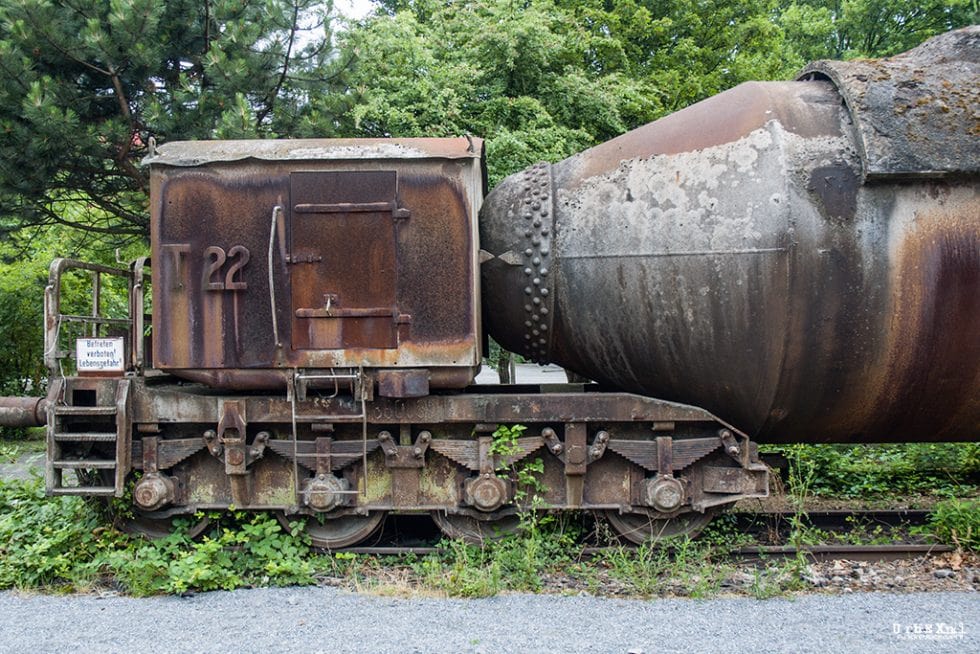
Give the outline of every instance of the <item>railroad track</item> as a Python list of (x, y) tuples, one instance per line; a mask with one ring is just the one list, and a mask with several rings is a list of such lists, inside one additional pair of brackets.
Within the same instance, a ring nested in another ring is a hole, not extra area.
[[(842, 529), (857, 525), (879, 525), (895, 527), (905, 524), (910, 525), (920, 525), (925, 523), (930, 511), (923, 509), (880, 509), (858, 510), (838, 509), (836, 510), (807, 510), (801, 515), (809, 524), (817, 528)], [(795, 514), (790, 511), (734, 511), (729, 514), (734, 516), (740, 526), (760, 522), (778, 523), (791, 521)]]
[(877, 529), (894, 529), (925, 525), (930, 511), (918, 509), (896, 509), (842, 510), (820, 510), (808, 511), (798, 516), (792, 512), (784, 511), (770, 511), (764, 512), (738, 511), (730, 513), (730, 519), (734, 521), (733, 530), (739, 533), (746, 533), (758, 536), (764, 540), (779, 542), (787, 538), (795, 525), (799, 524), (806, 527), (825, 532), (844, 533), (863, 530), (871, 532)]
[(742, 548), (732, 553), (733, 557), (745, 561), (757, 561), (796, 557), (801, 554), (814, 561), (842, 560), (855, 561), (890, 561), (922, 557), (952, 552), (953, 548), (944, 544), (914, 544), (854, 545), (816, 545), (799, 548), (791, 546), (754, 546)]
[[(888, 544), (886, 545), (818, 545), (799, 548), (791, 546), (752, 546), (740, 548), (730, 553), (731, 558), (746, 562), (793, 558), (801, 554), (814, 561), (844, 560), (853, 561), (893, 561), (952, 552), (953, 548), (945, 545), (927, 544)], [(411, 554), (422, 556), (439, 552), (441, 548), (434, 546), (412, 546), (406, 547), (384, 546), (354, 547), (343, 549), (347, 553), (374, 556), (399, 556)], [(608, 553), (638, 549), (635, 545), (600, 547), (584, 547), (581, 552), (584, 557), (601, 556)]]
[[(788, 545), (752, 545), (733, 550), (731, 558), (748, 562), (796, 557), (801, 554), (815, 561), (842, 559), (856, 561), (882, 561), (906, 559), (949, 552), (953, 549), (945, 545), (914, 543), (896, 543), (872, 545), (838, 544), (810, 545), (799, 548)], [(421, 556), (439, 552), (438, 542), (441, 536), (424, 516), (396, 516), (373, 545), (349, 547), (342, 550), (347, 553), (377, 556), (394, 556), (412, 554)], [(872, 510), (823, 510), (806, 512), (806, 524), (816, 529), (837, 533), (857, 527), (896, 527), (920, 525), (926, 522), (929, 511), (916, 509), (876, 509)], [(729, 514), (734, 521), (734, 530), (740, 533), (788, 534), (788, 528), (795, 514), (791, 512), (773, 511), (758, 512), (742, 511)], [(587, 557), (637, 548), (631, 544), (608, 546), (594, 546), (585, 544), (580, 552)]]

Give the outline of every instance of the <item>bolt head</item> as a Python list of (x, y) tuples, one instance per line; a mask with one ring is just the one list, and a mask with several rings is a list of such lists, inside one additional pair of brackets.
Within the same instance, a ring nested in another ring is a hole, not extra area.
[(232, 449), (227, 449), (226, 455), (227, 463), (233, 466), (238, 466), (243, 464), (245, 459), (244, 453), (241, 449), (236, 448)]
[(151, 511), (156, 510), (173, 501), (174, 497), (174, 484), (170, 478), (158, 473), (152, 473), (144, 476), (135, 486), (133, 492), (134, 502), (142, 509)]
[(668, 512), (676, 510), (683, 504), (685, 497), (684, 488), (680, 481), (673, 477), (666, 477), (662, 476), (647, 481), (646, 503), (659, 511)]
[(509, 492), (509, 486), (506, 481), (493, 475), (487, 475), (482, 477), (469, 480), (466, 485), (466, 494), (467, 502), (479, 510), (487, 512), (493, 511), (499, 508), (508, 500)]

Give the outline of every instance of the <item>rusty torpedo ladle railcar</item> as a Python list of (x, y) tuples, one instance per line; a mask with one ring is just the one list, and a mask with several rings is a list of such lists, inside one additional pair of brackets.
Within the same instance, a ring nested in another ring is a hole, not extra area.
[[(166, 143), (151, 153), (151, 256), (120, 269), (61, 259), (53, 263), (46, 295), (47, 398), (0, 401), (3, 424), (47, 424), (47, 493), (133, 498), (134, 515), (126, 527), (151, 536), (167, 533), (173, 519), (205, 510), (268, 510), (287, 522), (302, 518), (315, 545), (336, 549), (368, 539), (391, 512), (428, 513), (446, 534), (475, 542), (512, 532), (523, 509), (590, 509), (635, 543), (696, 533), (719, 511), (739, 500), (768, 494), (768, 474), (753, 441), (973, 440), (980, 424), (980, 279), (977, 126), (977, 27), (940, 36), (906, 54), (880, 61), (816, 63), (795, 82), (748, 83), (560, 163), (538, 165), (506, 180), (484, 200), (483, 142), (475, 138)], [(472, 386), (488, 333), (508, 348), (538, 361), (552, 361), (598, 382), (535, 386)], [(126, 288), (129, 308), (120, 312), (99, 290), (111, 278)], [(91, 281), (92, 306), (76, 309), (78, 274)]]

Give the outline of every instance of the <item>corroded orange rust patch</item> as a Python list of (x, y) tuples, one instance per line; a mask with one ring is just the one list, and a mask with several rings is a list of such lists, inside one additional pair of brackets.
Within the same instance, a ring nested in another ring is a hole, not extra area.
[(878, 408), (880, 431), (914, 436), (918, 433), (935, 433), (936, 440), (957, 439), (976, 431), (980, 417), (980, 378), (976, 363), (980, 358), (980, 226), (977, 192), (970, 187), (950, 186), (936, 183), (918, 192), (909, 202), (912, 217), (891, 240), (894, 244), (890, 281), (890, 312), (879, 393), (868, 405)]

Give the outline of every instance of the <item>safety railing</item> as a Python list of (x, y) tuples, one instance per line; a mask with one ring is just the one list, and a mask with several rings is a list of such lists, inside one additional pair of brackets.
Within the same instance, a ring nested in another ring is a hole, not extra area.
[[(138, 259), (129, 270), (64, 258), (53, 260), (49, 270), (49, 280), (44, 297), (45, 329), (44, 362), (52, 377), (65, 375), (64, 359), (76, 359), (75, 338), (101, 338), (121, 335), (124, 340), (124, 358), (126, 370), (141, 369), (143, 365), (143, 281), (146, 258)], [(64, 282), (69, 271), (87, 271), (91, 277), (90, 303), (87, 309), (83, 308), (85, 291), (73, 288), (77, 296), (68, 308), (79, 310), (66, 312), (62, 310), (65, 291)], [(114, 298), (115, 308), (125, 307), (125, 315), (108, 315), (103, 289), (105, 275), (125, 280), (125, 298)]]

